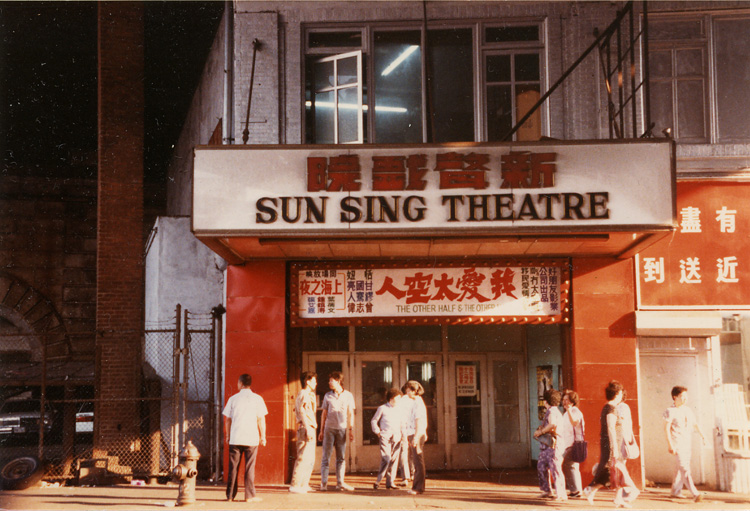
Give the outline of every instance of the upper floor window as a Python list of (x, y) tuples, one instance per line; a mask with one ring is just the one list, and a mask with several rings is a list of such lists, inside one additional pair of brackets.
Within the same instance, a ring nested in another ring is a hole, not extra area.
[(750, 127), (745, 114), (750, 105), (750, 58), (746, 49), (750, 44), (750, 16), (718, 16), (706, 14), (698, 16), (660, 18), (654, 15), (649, 21), (649, 64), (651, 99), (651, 115), (656, 134), (669, 127), (677, 141), (687, 143), (722, 143), (747, 142), (750, 137)]
[[(373, 24), (355, 28), (325, 29), (309, 29), (306, 34), (306, 122), (305, 143), (436, 143), (470, 141), (500, 141), (538, 100), (542, 91), (543, 63), (543, 23), (535, 22), (512, 25), (469, 24), (460, 26), (423, 29), (422, 25), (393, 27)], [(543, 133), (544, 110), (539, 110), (513, 135), (512, 140), (538, 140)], [(344, 67), (348, 72), (342, 79), (341, 71)], [(357, 61), (358, 75), (352, 66)]]

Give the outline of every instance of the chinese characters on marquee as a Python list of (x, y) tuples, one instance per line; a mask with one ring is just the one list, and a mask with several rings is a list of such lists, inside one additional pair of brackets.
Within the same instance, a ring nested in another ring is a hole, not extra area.
[[(701, 257), (693, 255), (679, 259), (679, 284), (699, 284), (709, 275), (719, 283), (739, 283), (737, 272), (739, 262), (737, 256), (732, 254), (723, 254), (715, 260), (715, 270), (711, 269), (712, 261), (708, 261), (702, 269), (701, 264)], [(679, 227), (679, 232), (686, 235), (703, 233), (701, 208), (692, 206), (682, 207), (679, 212), (681, 220)], [(716, 222), (715, 227), (720, 235), (734, 235), (736, 231), (736, 220), (737, 210), (723, 206), (719, 209), (711, 212), (709, 222)], [(664, 283), (668, 269), (665, 265), (665, 257), (643, 257), (643, 282), (654, 282), (659, 284)]]
[[(466, 188), (481, 190), (489, 188), (488, 173), (499, 171), (491, 162), (490, 154), (448, 152), (436, 154), (434, 166), (428, 169), (428, 158), (426, 154), (372, 156), (372, 191), (396, 191), (425, 190), (427, 183), (425, 177), (429, 171), (439, 172), (439, 190)], [(359, 155), (350, 154), (328, 157), (307, 157), (307, 191), (312, 192), (324, 191), (331, 192), (360, 191), (362, 187), (362, 172)], [(501, 188), (549, 188), (554, 186), (556, 153), (511, 152), (500, 156)]]
[(299, 272), (299, 317), (311, 318), (390, 317), (417, 316), (555, 316), (561, 313), (561, 270), (555, 266), (485, 267), (473, 267), (361, 269), (307, 269)]

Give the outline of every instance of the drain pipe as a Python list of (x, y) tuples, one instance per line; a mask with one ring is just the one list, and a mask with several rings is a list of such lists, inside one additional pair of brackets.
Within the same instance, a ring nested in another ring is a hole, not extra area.
[(223, 145), (229, 145), (234, 144), (234, 122), (233, 107), (234, 69), (234, 17), (233, 0), (227, 0), (225, 3), (225, 39), (224, 60), (224, 95), (222, 131)]

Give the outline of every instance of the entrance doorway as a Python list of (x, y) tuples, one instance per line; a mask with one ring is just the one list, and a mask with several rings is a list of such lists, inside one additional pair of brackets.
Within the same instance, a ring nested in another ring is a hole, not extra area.
[[(439, 326), (410, 331), (404, 327), (378, 327), (377, 331), (358, 327), (348, 327), (348, 334), (340, 333), (339, 350), (348, 346), (348, 352), (316, 352), (314, 343), (305, 345), (302, 360), (303, 369), (318, 373), (318, 406), (328, 390), (328, 373), (340, 370), (344, 375), (344, 387), (354, 394), (356, 404), (354, 441), (347, 450), (347, 468), (352, 471), (375, 471), (380, 465), (378, 439), (372, 432), (370, 422), (378, 407), (383, 404), (386, 391), (393, 387), (400, 388), (409, 380), (419, 381), (425, 389), (424, 400), (428, 413), (428, 441), (425, 447), (425, 459), (428, 470), (528, 467), (532, 458), (531, 431), (537, 425), (531, 423), (537, 408), (537, 397), (530, 387), (531, 365), (550, 364), (557, 367), (559, 360), (542, 360), (536, 351), (549, 353), (551, 344), (559, 343), (560, 332), (543, 336), (544, 350), (531, 346), (543, 338), (532, 327), (484, 325), (480, 326)], [(318, 456), (322, 454), (319, 441)]]

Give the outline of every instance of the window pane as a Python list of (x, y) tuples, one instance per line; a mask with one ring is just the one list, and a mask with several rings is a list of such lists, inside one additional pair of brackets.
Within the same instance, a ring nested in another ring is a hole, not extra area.
[(678, 130), (677, 136), (679, 140), (703, 140), (706, 136), (705, 128), (704, 105), (704, 92), (702, 80), (686, 80), (678, 82), (677, 86)]
[(539, 81), (540, 74), (539, 69), (539, 55), (535, 53), (531, 54), (519, 54), (515, 56), (515, 81)]
[[(302, 333), (303, 351), (348, 351), (348, 327), (320, 327), (316, 328), (302, 328)], [(319, 381), (323, 380), (319, 376)]]
[(487, 82), (511, 82), (511, 59), (510, 55), (490, 55), (486, 57), (486, 78)]
[(361, 366), (362, 400), (363, 409), (362, 418), (362, 423), (359, 428), (363, 433), (363, 441), (364, 445), (379, 445), (378, 436), (372, 432), (371, 421), (378, 407), (385, 403), (385, 397), (387, 390), (393, 387), (393, 364), (389, 361), (363, 361)]
[(747, 113), (750, 106), (750, 73), (746, 70), (750, 69), (750, 56), (747, 50), (750, 46), (750, 19), (726, 19), (716, 21), (716, 39), (715, 44), (716, 52), (717, 108), (719, 131), (718, 136), (721, 141), (738, 141), (750, 138), (750, 123), (747, 118)]
[(432, 131), (434, 135), (432, 142), (440, 143), (474, 140), (473, 62), (472, 55), (472, 33), (470, 29), (457, 29), (455, 30), (437, 30), (428, 32), (430, 54), (429, 59), (431, 71), (429, 80), (433, 110)]
[(337, 62), (337, 82), (338, 86), (352, 84), (356, 84), (358, 80), (358, 74), (357, 57), (350, 57), (346, 58), (340, 59)]
[(661, 136), (663, 130), (667, 128), (674, 130), (672, 94), (672, 87), (671, 82), (652, 82), (650, 87), (651, 97), (651, 119), (655, 124), (653, 131), (655, 136)]
[(666, 78), (672, 78), (672, 52), (668, 50), (666, 51), (659, 51), (649, 52), (649, 68), (651, 79)]
[(409, 351), (436, 352), (441, 350), (441, 326), (422, 326), (400, 327), (396, 326), (380, 327), (355, 327), (355, 343), (356, 351)]
[(475, 352), (508, 351), (522, 352), (525, 344), (525, 327), (518, 325), (450, 325), (448, 329), (449, 350), (454, 351)]
[(328, 33), (324, 32), (310, 32), (308, 38), (309, 48), (321, 48), (328, 47), (333, 48), (356, 47), (361, 47), (361, 31), (353, 31), (351, 32), (332, 32)]
[(316, 143), (323, 144), (330, 144), (335, 143), (334, 122), (334, 91), (314, 94), (315, 138)]
[[(517, 105), (516, 122), (520, 121), (531, 109), (538, 101), (540, 97), (539, 85), (520, 85), (516, 87), (516, 101)], [(541, 139), (541, 110), (539, 107), (524, 123), (519, 129), (516, 134), (516, 139), (520, 141), (535, 141)]]
[(660, 40), (682, 40), (698, 39), (702, 38), (704, 34), (702, 19), (686, 19), (663, 21), (649, 17), (649, 38), (654, 41)]
[[(456, 361), (456, 385), (461, 387), (461, 392), (457, 390), (456, 405), (456, 415), (457, 443), (482, 443), (482, 436), (480, 372), (479, 362), (473, 361)], [(467, 381), (472, 382), (467, 385)]]
[(420, 31), (399, 32), (379, 32), (375, 34), (374, 45), (375, 103), (375, 143), (419, 143), (423, 142), (422, 125), (422, 96)]
[(702, 77), (704, 75), (703, 58), (703, 51), (700, 49), (688, 49), (684, 50), (676, 50), (676, 76), (680, 77), (689, 76), (698, 76)]
[(358, 141), (358, 115), (359, 109), (357, 88), (352, 88), (340, 89), (338, 93), (338, 115), (339, 143), (349, 143)]
[(539, 41), (539, 25), (532, 25), (530, 26), (491, 27), (485, 28), (485, 42), (490, 43), (514, 42), (523, 41)]
[(488, 141), (502, 141), (503, 137), (510, 131), (513, 125), (513, 109), (511, 93), (511, 87), (507, 85), (501, 86), (487, 86), (487, 109)]
[(314, 67), (314, 85), (316, 93), (317, 92), (334, 86), (334, 61), (326, 61), (324, 62), (317, 62)]

